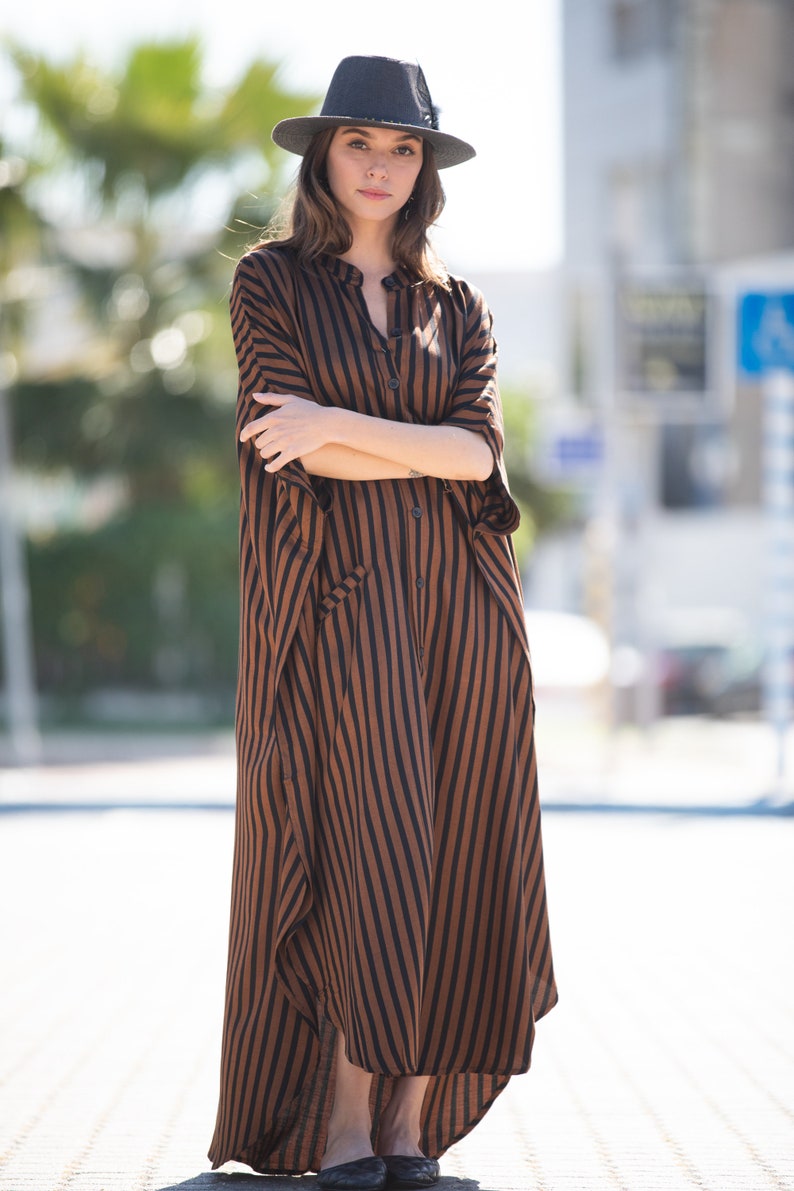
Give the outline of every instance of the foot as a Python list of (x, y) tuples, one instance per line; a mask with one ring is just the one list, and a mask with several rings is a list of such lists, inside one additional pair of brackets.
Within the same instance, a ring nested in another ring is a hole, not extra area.
[(379, 1155), (403, 1156), (407, 1158), (425, 1158), (419, 1144), (421, 1133), (421, 1114), (429, 1077), (424, 1075), (407, 1075), (396, 1079), (391, 1095), (379, 1122), (377, 1147)]
[(417, 1133), (400, 1127), (390, 1128), (387, 1123), (382, 1122), (378, 1133), (378, 1152), (381, 1156), (388, 1155), (397, 1155), (409, 1157), (425, 1157), (417, 1142)]
[(358, 1131), (343, 1131), (335, 1135), (329, 1130), (325, 1151), (321, 1163), (321, 1170), (365, 1158), (374, 1156), (370, 1137)]

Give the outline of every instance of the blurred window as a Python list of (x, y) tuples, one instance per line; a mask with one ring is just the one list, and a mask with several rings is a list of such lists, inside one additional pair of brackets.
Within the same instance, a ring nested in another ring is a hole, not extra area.
[(674, 0), (612, 0), (610, 7), (610, 25), (612, 52), (616, 60), (629, 61), (648, 53), (666, 51), (672, 46), (674, 19)]
[(719, 507), (729, 503), (728, 490), (735, 471), (735, 459), (728, 428), (723, 422), (677, 423), (663, 425), (661, 437), (661, 506), (667, 509), (699, 509)]

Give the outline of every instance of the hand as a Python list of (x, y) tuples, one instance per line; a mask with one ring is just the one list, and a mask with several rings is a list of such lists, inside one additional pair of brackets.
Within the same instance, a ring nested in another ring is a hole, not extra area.
[(239, 435), (242, 443), (256, 436), (254, 443), (262, 458), (268, 461), (265, 466), (265, 471), (276, 472), (288, 462), (319, 449), (330, 441), (329, 424), (330, 407), (319, 406), (314, 402), (291, 394), (283, 395), (268, 392), (252, 394), (256, 401), (271, 408), (265, 414), (248, 423)]

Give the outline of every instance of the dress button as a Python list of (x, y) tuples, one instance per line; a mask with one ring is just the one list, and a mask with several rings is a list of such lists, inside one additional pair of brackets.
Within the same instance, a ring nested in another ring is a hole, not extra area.
[(411, 509), (413, 517), (417, 519), (422, 516), (422, 510), (420, 506), (416, 506)]
[(400, 328), (396, 327), (391, 330), (391, 336), (396, 338), (401, 337), (402, 332)]
[(399, 388), (400, 381), (395, 377), (391, 377), (388, 382), (388, 387), (393, 390)]
[(425, 583), (424, 579), (421, 576), (416, 579), (416, 588), (421, 589), (424, 587)]
[(387, 277), (383, 279), (383, 283), (386, 287), (390, 289), (394, 287), (395, 283), (394, 279), (391, 277)]

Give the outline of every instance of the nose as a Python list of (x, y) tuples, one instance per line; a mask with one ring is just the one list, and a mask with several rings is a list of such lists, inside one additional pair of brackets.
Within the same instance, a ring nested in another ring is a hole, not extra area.
[(371, 177), (383, 178), (387, 176), (388, 170), (387, 162), (385, 154), (373, 154), (368, 167), (368, 175)]

